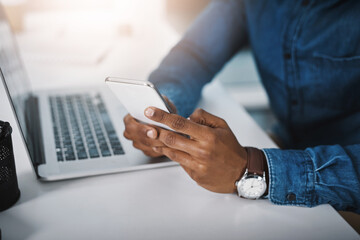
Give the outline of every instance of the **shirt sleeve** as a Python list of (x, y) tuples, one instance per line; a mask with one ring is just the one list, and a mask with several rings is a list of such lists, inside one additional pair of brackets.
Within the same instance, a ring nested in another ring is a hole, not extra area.
[(220, 0), (211, 2), (195, 21), (180, 41), (169, 53), (162, 61), (157, 69), (150, 74), (149, 81), (153, 82), (160, 92), (168, 97), (176, 106), (179, 114), (185, 117), (191, 114), (200, 97), (202, 87), (211, 80), (214, 76), (223, 66), (246, 42), (245, 19), (242, 1), (238, 0)]
[(327, 146), (319, 146), (302, 150), (263, 149), (267, 159), (269, 170), (269, 198), (271, 202), (281, 205), (294, 205), (311, 207), (328, 203), (338, 210), (354, 211), (360, 214), (360, 144), (343, 147), (339, 145)]

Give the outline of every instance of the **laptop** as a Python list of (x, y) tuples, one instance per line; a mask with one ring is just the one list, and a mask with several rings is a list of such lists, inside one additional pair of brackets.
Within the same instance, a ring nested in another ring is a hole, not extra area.
[(0, 75), (11, 104), (36, 175), (40, 180), (49, 181), (136, 170), (174, 165), (175, 164), (166, 158), (151, 159), (138, 150), (132, 147), (132, 143), (123, 137), (124, 126), (123, 119), (127, 113), (125, 109), (109, 89), (105, 86), (86, 87), (77, 89), (64, 89), (44, 91), (32, 91), (22, 63), (8, 22), (5, 16), (2, 6), (0, 4)]

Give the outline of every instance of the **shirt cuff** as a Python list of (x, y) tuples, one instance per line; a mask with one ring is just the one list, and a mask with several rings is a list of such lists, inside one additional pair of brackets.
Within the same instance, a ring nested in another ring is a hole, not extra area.
[(268, 197), (271, 202), (275, 204), (282, 205), (305, 206), (310, 207), (314, 206), (314, 167), (311, 158), (307, 152), (299, 150), (263, 149), (267, 160), (269, 171), (269, 193)]

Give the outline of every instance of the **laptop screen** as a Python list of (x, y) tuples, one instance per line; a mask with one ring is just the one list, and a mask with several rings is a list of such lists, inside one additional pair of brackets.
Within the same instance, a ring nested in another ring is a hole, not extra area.
[[(18, 122), (24, 139), (28, 148), (32, 145), (29, 141), (31, 141), (29, 135), (28, 127), (27, 122), (27, 116), (26, 111), (29, 110), (26, 106), (26, 102), (30, 95), (30, 84), (26, 75), (24, 68), (20, 59), (16, 44), (10, 27), (4, 12), (3, 8), (0, 3), (0, 67), (2, 76), (0, 77), (3, 79), (5, 87), (7, 90)], [(32, 151), (29, 151), (31, 156)]]

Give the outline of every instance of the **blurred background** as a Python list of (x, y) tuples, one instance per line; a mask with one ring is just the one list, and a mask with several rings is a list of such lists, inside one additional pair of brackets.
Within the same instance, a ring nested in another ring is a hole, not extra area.
[[(139, 79), (145, 79), (182, 35), (197, 16), (208, 4), (209, 0), (70, 0), (0, 0), (4, 7), (16, 36), (19, 46), (20, 52), (33, 87), (37, 89), (53, 87), (66, 86), (69, 80), (77, 80), (79, 84), (101, 82), (107, 76), (115, 76)], [(274, 118), (269, 108), (268, 100), (259, 80), (250, 49), (245, 49), (235, 56), (216, 77), (216, 81), (221, 81), (234, 99), (246, 109), (262, 128), (268, 131), (275, 122)], [(48, 79), (48, 84), (43, 84), (43, 79)]]

